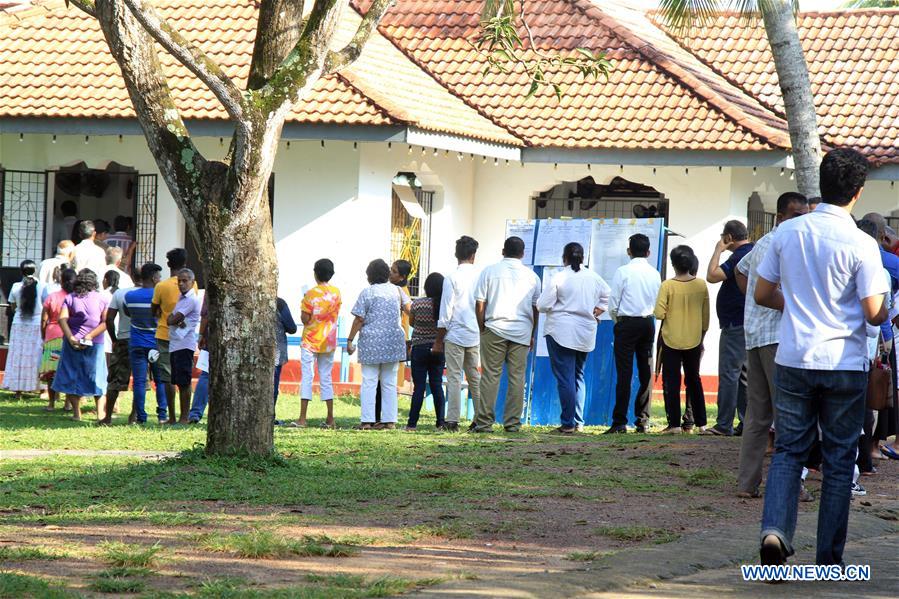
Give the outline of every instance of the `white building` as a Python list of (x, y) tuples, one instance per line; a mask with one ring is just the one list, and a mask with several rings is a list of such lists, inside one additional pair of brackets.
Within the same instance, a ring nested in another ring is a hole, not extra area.
[[(568, 74), (561, 102), (548, 91), (527, 99), (526, 82), (516, 75), (483, 74), (483, 59), (465, 42), (477, 26), (478, 0), (398, 1), (356, 67), (320, 83), (312, 99), (285, 126), (272, 184), (273, 225), (280, 266), (280, 293), (295, 310), (316, 258), (333, 258), (347, 310), (365, 283), (364, 270), (370, 259), (417, 255), (422, 273), (453, 268), (453, 240), (466, 233), (481, 241), (480, 264), (499, 259), (506, 219), (566, 215), (578, 217), (632, 216), (636, 204), (661, 209), (673, 233), (668, 246), (685, 243), (695, 248), (704, 270), (725, 220), (747, 218), (750, 201), (771, 214), (778, 194), (793, 189), (788, 137), (770, 54), (759, 30), (722, 17), (690, 51), (642, 14), (612, 2), (573, 0), (541, 2), (530, 23), (539, 45), (563, 51), (583, 46), (608, 52), (615, 65), (609, 81), (589, 82)], [(0, 159), (2, 182), (2, 263), (5, 287), (21, 259), (50, 256), (62, 201), (76, 200), (82, 218), (134, 217), (140, 250), (136, 260), (162, 263), (167, 249), (190, 246), (181, 218), (139, 130), (117, 70), (94, 22), (61, 0), (34, 0), (29, 8), (0, 14)], [(855, 146), (877, 163), (857, 211), (890, 213), (899, 207), (899, 112), (895, 34), (899, 25), (899, 10), (801, 15), (799, 20), (817, 96), (823, 144)], [(255, 25), (253, 4), (242, 0), (162, 0), (155, 4), (237, 79), (247, 70)], [(164, 56), (173, 91), (200, 150), (210, 159), (224, 155), (232, 131), (211, 94), (171, 58)], [(604, 189), (602, 197), (577, 198), (577, 182), (589, 176)], [(703, 372), (716, 373), (717, 335), (709, 334)]]

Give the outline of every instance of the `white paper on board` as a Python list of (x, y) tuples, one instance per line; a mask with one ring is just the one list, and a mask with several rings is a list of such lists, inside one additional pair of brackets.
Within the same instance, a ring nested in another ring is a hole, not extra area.
[(591, 243), (593, 234), (593, 221), (589, 219), (546, 219), (540, 221), (535, 247), (534, 264), (548, 266), (562, 266), (562, 255), (565, 245), (570, 242), (580, 243), (584, 249), (585, 257), (589, 265)]
[(533, 265), (533, 255), (536, 225), (536, 220), (506, 220), (506, 233), (505, 238), (516, 236), (522, 239), (525, 245), (524, 256), (522, 260), (523, 264), (528, 265)]
[(639, 233), (646, 234), (650, 241), (650, 250), (649, 263), (657, 267), (661, 245), (663, 220), (658, 218), (648, 219), (601, 219), (593, 221), (593, 230), (591, 250), (591, 269), (598, 273), (610, 286), (616, 270), (621, 266), (628, 263), (630, 259), (627, 254), (629, 236)]

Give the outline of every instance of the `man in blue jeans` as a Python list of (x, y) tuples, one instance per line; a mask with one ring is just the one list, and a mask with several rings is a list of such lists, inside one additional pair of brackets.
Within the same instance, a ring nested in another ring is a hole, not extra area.
[(858, 229), (850, 213), (862, 192), (868, 169), (867, 160), (855, 150), (837, 149), (825, 155), (820, 168), (821, 203), (813, 213), (781, 223), (760, 266), (754, 298), (759, 305), (783, 311), (780, 327), (780, 343), (776, 354), (775, 391), (776, 451), (769, 468), (762, 521), (760, 554), (762, 565), (780, 565), (794, 552), (792, 541), (796, 526), (801, 471), (820, 427), (822, 436), (823, 478), (818, 518), (816, 564), (824, 565), (841, 564), (847, 534), (850, 494), (859, 436), (864, 420), (868, 364), (865, 322), (878, 326), (888, 318), (883, 297), (889, 290), (876, 241)]
[(153, 377), (156, 382), (157, 414), (160, 424), (167, 420), (167, 405), (165, 387), (160, 381), (158, 367), (156, 361), (151, 359), (151, 353), (156, 351), (156, 336), (157, 320), (152, 311), (152, 299), (155, 285), (160, 281), (162, 268), (158, 264), (146, 263), (140, 269), (141, 282), (139, 287), (126, 293), (124, 297), (124, 311), (131, 319), (131, 326), (129, 344), (129, 353), (133, 382), (133, 402), (132, 413), (140, 425), (146, 423), (145, 402), (148, 366), (153, 370)]
[[(740, 424), (735, 434), (742, 434), (742, 423), (745, 412), (747, 393), (746, 384), (741, 381), (741, 371), (746, 361), (744, 329), (744, 316), (745, 298), (736, 281), (736, 267), (742, 258), (752, 250), (753, 244), (748, 241), (748, 230), (742, 222), (732, 219), (726, 223), (708, 266), (706, 279), (710, 283), (723, 283), (717, 294), (716, 311), (721, 329), (719, 343), (719, 357), (718, 362), (719, 380), (717, 402), (718, 409), (716, 425), (705, 430), (705, 434), (728, 436), (735, 435), (733, 424), (735, 413), (739, 415)], [(727, 260), (719, 264), (723, 251), (732, 252)]]

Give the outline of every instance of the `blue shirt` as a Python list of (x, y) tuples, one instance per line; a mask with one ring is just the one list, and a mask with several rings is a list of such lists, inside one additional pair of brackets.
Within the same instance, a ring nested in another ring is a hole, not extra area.
[(889, 293), (889, 286), (884, 275), (877, 244), (870, 236), (859, 230), (849, 213), (841, 207), (822, 203), (813, 213), (781, 223), (775, 232), (770, 248), (758, 270), (759, 276), (772, 283), (780, 283), (784, 299), (784, 310), (780, 326), (780, 341), (775, 360), (778, 365), (808, 370), (864, 371), (868, 370), (866, 322), (860, 299)]
[[(883, 267), (889, 273), (891, 281), (891, 293), (895, 293), (899, 288), (899, 257), (892, 253), (886, 251), (881, 248), (880, 253)], [(893, 340), (892, 324), (889, 320), (881, 325), (881, 332), (885, 341)]]
[(153, 316), (152, 309), (153, 288), (146, 288), (140, 287), (125, 294), (124, 301), (131, 318), (131, 328), (130, 347), (139, 348), (156, 348), (157, 319)]
[(741, 259), (753, 249), (753, 243), (747, 243), (734, 250), (731, 255), (720, 267), (724, 271), (726, 278), (718, 292), (716, 302), (716, 310), (719, 322), (721, 328), (737, 326), (743, 326), (744, 320), (745, 297), (737, 285), (735, 276), (736, 268)]

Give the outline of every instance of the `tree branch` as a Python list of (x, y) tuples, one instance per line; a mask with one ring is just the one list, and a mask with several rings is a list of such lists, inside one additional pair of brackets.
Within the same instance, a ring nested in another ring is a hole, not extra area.
[(122, 0), (96, 0), (96, 16), (114, 58), (119, 66), (139, 122), (162, 175), (186, 217), (195, 218), (200, 212), (204, 202), (200, 192), (202, 178), (208, 163), (194, 145), (176, 106), (157, 55), (153, 40)]
[(389, 8), (394, 4), (396, 0), (374, 0), (363, 18), (351, 41), (342, 50), (329, 52), (325, 62), (326, 73), (336, 72), (348, 66), (358, 59), (363, 48), (374, 32)]
[(123, 0), (128, 8), (137, 20), (151, 36), (155, 40), (183, 65), (198, 77), (213, 93), (223, 106), (231, 118), (238, 122), (242, 120), (248, 106), (241, 91), (224, 72), (218, 64), (166, 22), (150, 4), (144, 4), (142, 0)]
[(247, 85), (248, 90), (258, 90), (264, 87), (275, 71), (296, 44), (303, 30), (303, 2), (294, 0), (260, 0), (259, 11), (252, 60)]
[(92, 0), (66, 0), (66, 7), (71, 3), (84, 12), (89, 15), (96, 18), (96, 8)]

